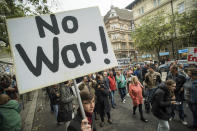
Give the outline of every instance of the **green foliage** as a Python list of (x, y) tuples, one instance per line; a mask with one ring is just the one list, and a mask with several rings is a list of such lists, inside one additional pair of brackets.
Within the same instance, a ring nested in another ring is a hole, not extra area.
[(172, 31), (172, 30), (170, 22), (166, 22), (167, 15), (165, 15), (163, 11), (159, 11), (161, 12), (157, 12), (155, 16), (143, 18), (140, 26), (135, 28), (135, 31), (132, 32), (132, 37), (137, 48), (138, 49), (142, 51), (148, 52), (152, 52), (156, 51), (159, 58), (159, 53), (162, 47), (169, 43), (170, 35), (170, 34)]
[[(19, 2), (17, 3), (14, 2), (14, 0), (3, 0), (1, 1), (0, 2), (0, 39), (9, 45), (8, 39), (8, 35), (6, 27), (6, 19), (9, 18), (21, 17), (29, 15), (38, 15), (47, 13), (51, 13), (50, 12), (47, 5), (47, 0), (30, 0), (28, 1), (28, 5), (24, 5), (22, 1), (24, 0), (19, 0)], [(7, 48), (3, 47), (0, 47), (0, 50), (4, 50), (7, 51), (9, 50), (9, 46)]]
[(178, 34), (182, 40), (183, 39), (186, 40), (186, 45), (189, 46), (192, 44), (197, 44), (196, 42), (197, 40), (197, 10), (194, 10), (190, 12), (185, 12), (181, 14), (177, 14), (176, 21), (178, 30)]

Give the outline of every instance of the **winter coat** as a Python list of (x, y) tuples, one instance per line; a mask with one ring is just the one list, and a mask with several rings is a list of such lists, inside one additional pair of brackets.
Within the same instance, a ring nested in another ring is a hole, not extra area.
[[(78, 110), (77, 114), (73, 120), (72, 119), (67, 129), (67, 131), (81, 131), (81, 127), (82, 117), (80, 112)], [(92, 126), (92, 131), (97, 131), (95, 121), (95, 117), (93, 112), (92, 117), (92, 123), (91, 128)]]
[(139, 81), (142, 82), (142, 70), (140, 69), (138, 69), (134, 71), (134, 75), (138, 77)]
[(176, 88), (174, 92), (176, 97), (176, 100), (179, 101), (183, 101), (184, 99), (184, 91), (181, 91), (181, 87), (182, 89), (185, 82), (186, 82), (186, 78), (182, 75), (178, 73), (178, 74), (174, 76), (170, 73), (169, 73), (166, 79), (168, 80), (171, 79), (175, 81), (176, 83)]
[(169, 119), (171, 116), (171, 111), (172, 113), (171, 108), (172, 110), (171, 105), (172, 105), (171, 102), (171, 97), (170, 92), (167, 87), (163, 84), (155, 91), (154, 97), (153, 95), (152, 105), (152, 109), (153, 115), (160, 119), (165, 120), (169, 120)]
[(19, 112), (20, 112), (19, 103), (15, 100), (11, 100), (9, 101), (5, 104), (4, 105), (0, 105), (0, 112), (2, 116), (2, 118), (0, 120), (0, 131), (21, 131), (21, 118)]
[(62, 84), (60, 87), (60, 97), (59, 108), (60, 112), (61, 110), (72, 111), (73, 109), (73, 103), (72, 103), (74, 99), (74, 97), (71, 87), (69, 87), (65, 85)]
[(125, 88), (127, 83), (127, 82), (124, 76), (122, 75), (118, 76), (116, 76), (117, 83), (117, 87), (120, 88)]
[(132, 84), (130, 84), (129, 87), (129, 95), (131, 96), (133, 103), (134, 106), (138, 106), (138, 105), (143, 103), (142, 88), (140, 83), (136, 84), (138, 85)]
[(160, 73), (156, 72), (150, 73), (152, 72), (148, 72), (145, 76), (145, 82), (147, 86), (149, 89), (154, 88), (160, 84), (161, 82), (161, 77)]
[(103, 110), (105, 114), (106, 113), (110, 111), (109, 96), (108, 98), (109, 94), (109, 89), (107, 89), (103, 83), (98, 83), (98, 87), (100, 85), (101, 87), (96, 89), (95, 93), (96, 95), (97, 101), (96, 105), (96, 109), (98, 113), (103, 113)]
[(59, 94), (60, 94), (60, 89), (59, 88), (55, 88), (51, 87), (50, 90), (51, 104), (53, 105), (57, 105), (59, 103), (60, 99), (60, 97), (56, 95)]
[(114, 75), (113, 77), (109, 76), (108, 75), (110, 89), (112, 91), (116, 90), (116, 81)]

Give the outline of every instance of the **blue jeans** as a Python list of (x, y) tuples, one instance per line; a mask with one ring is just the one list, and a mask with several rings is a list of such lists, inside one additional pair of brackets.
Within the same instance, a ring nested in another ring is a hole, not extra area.
[(168, 121), (164, 120), (158, 119), (159, 123), (158, 126), (157, 131), (169, 131), (170, 130)]
[(126, 95), (126, 88), (125, 87), (123, 88), (118, 88), (119, 90), (122, 101), (123, 101)]
[(179, 116), (180, 120), (184, 120), (184, 115), (183, 104), (183, 100), (180, 105), (176, 105), (172, 106), (172, 116), (174, 119), (175, 115), (174, 111), (175, 109), (179, 112)]
[(145, 102), (145, 108), (146, 112), (150, 112), (151, 106), (151, 100), (153, 96), (153, 94), (155, 90), (155, 88), (149, 88), (151, 89), (146, 89), (146, 92), (145, 95), (146, 93), (145, 100), (144, 104)]
[(57, 120), (58, 112), (58, 105), (53, 105), (53, 109)]
[(111, 92), (111, 102), (112, 106), (115, 106), (115, 101), (114, 97), (115, 91), (111, 91), (110, 94)]
[(197, 104), (189, 103), (189, 107), (192, 113), (193, 119), (193, 124), (192, 122), (193, 126), (197, 127)]

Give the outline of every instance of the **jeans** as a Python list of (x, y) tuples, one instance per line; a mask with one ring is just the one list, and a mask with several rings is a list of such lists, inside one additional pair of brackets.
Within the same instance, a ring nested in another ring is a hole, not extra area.
[(192, 122), (193, 126), (197, 127), (197, 104), (191, 103), (189, 103), (189, 107), (192, 113), (193, 119), (193, 124)]
[(123, 88), (119, 88), (120, 95), (122, 100), (123, 101), (126, 95), (126, 88), (125, 87)]
[(180, 105), (176, 105), (172, 106), (172, 116), (174, 119), (175, 115), (174, 111), (175, 109), (179, 112), (179, 116), (180, 120), (184, 121), (184, 112), (183, 107), (183, 103), (182, 101)]
[(147, 89), (146, 92), (146, 98), (144, 104), (145, 104), (145, 108), (146, 112), (150, 112), (151, 107), (150, 103), (153, 96), (153, 94), (155, 90), (155, 88), (150, 88), (152, 89)]
[(53, 107), (56, 118), (57, 120), (58, 112), (58, 105), (53, 105)]
[(114, 97), (115, 91), (111, 91), (110, 94), (111, 92), (111, 102), (112, 106), (115, 106), (115, 101)]
[(164, 120), (158, 119), (159, 123), (158, 126), (157, 131), (169, 131), (170, 129), (168, 121)]

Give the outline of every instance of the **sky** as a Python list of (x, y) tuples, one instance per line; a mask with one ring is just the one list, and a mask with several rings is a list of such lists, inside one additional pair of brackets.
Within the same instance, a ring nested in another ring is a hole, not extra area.
[[(55, 12), (71, 10), (85, 8), (94, 6), (98, 6), (101, 12), (101, 15), (104, 16), (110, 9), (111, 5), (116, 6), (114, 7), (124, 8), (128, 5), (134, 1), (135, 0), (51, 0), (52, 2), (52, 6), (53, 8), (57, 7), (56, 11)], [(57, 4), (57, 6), (54, 5)]]

